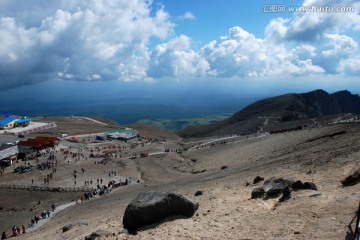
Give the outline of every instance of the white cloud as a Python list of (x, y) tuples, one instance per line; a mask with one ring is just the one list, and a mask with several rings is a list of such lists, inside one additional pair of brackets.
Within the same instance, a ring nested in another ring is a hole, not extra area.
[(360, 74), (360, 58), (355, 58), (353, 59), (342, 59), (339, 64), (338, 69), (337, 67), (338, 72), (347, 75), (354, 75), (359, 76)]
[[(251, 34), (239, 27), (234, 27), (229, 30), (229, 35), (220, 38), (220, 40), (211, 42), (202, 49), (201, 53), (209, 63), (213, 72), (220, 77), (232, 77), (236, 76), (245, 77), (258, 76), (262, 77), (266, 76), (286, 74), (294, 75), (305, 74), (315, 74), (325, 72), (321, 67), (313, 65), (312, 61), (308, 58), (314, 54), (314, 50), (311, 46), (305, 45), (292, 50), (287, 50), (285, 46), (281, 44), (275, 44), (271, 41), (264, 39), (260, 39)], [(300, 49), (304, 49), (309, 53), (307, 57), (303, 50), (298, 54)]]
[(190, 12), (186, 12), (178, 18), (181, 18), (179, 19), (188, 20), (194, 20), (197, 18)]
[(322, 53), (325, 56), (331, 56), (342, 57), (346, 57), (352, 54), (357, 50), (358, 46), (357, 42), (350, 37), (344, 35), (332, 34), (326, 34), (325, 37), (328, 41), (326, 41), (327, 45), (329, 46), (329, 50), (323, 50)]
[[(90, 81), (117, 79), (123, 81), (140, 81), (153, 82), (160, 78), (189, 78), (194, 79), (198, 77), (231, 78), (294, 76), (303, 76), (325, 74), (345, 74), (354, 75), (359, 74), (359, 65), (358, 44), (354, 39), (347, 35), (347, 31), (360, 31), (360, 2), (355, 0), (340, 0), (335, 2), (328, 0), (305, 0), (303, 6), (320, 5), (334, 5), (354, 6), (355, 11), (348, 13), (295, 13), (291, 19), (277, 18), (269, 22), (264, 32), (264, 37), (260, 38), (238, 26), (230, 28), (228, 34), (204, 45), (197, 51), (192, 48), (191, 38), (184, 35), (176, 36), (171, 18), (164, 8), (152, 5), (152, 1), (144, 0), (81, 0), (77, 1), (61, 0), (56, 1), (38, 0), (36, 4), (15, 0), (2, 0), (0, 6), (0, 89), (39, 82), (54, 78)], [(177, 19), (192, 20), (196, 17), (190, 12), (186, 12)], [(161, 39), (161, 43), (150, 50), (150, 38)]]
[(360, 2), (356, 0), (340, 0), (336, 1), (330, 0), (306, 0), (303, 4), (304, 7), (321, 7), (325, 6), (330, 7), (339, 7), (337, 6), (353, 7), (355, 11), (349, 12), (311, 12), (313, 11), (298, 12), (294, 13), (293, 17), (289, 19), (280, 18), (272, 20), (266, 29), (265, 33), (268, 38), (272, 38), (281, 41), (287, 40), (307, 42), (316, 41), (325, 34), (332, 33), (340, 33), (348, 30), (359, 31), (360, 29)]
[(209, 66), (208, 62), (204, 59), (197, 53), (191, 49), (191, 42), (190, 38), (184, 35), (182, 35), (166, 43), (158, 45), (155, 49), (151, 54), (150, 64), (148, 73), (150, 77), (156, 78), (165, 77), (194, 77), (205, 76), (209, 70)]
[[(26, 12), (38, 11), (39, 16), (29, 15), (29, 19), (15, 11), (11, 11), (16, 5), (17, 1), (6, 1), (1, 4), (5, 13), (1, 13), (0, 24), (0, 64), (0, 88), (4, 88), (24, 84), (29, 84), (51, 78), (60, 77), (64, 79), (89, 80), (95, 79), (98, 73), (102, 80), (113, 79), (119, 79), (127, 81), (140, 80), (148, 80), (146, 74), (149, 57), (147, 46), (150, 38), (155, 37), (162, 39), (166, 39), (173, 30), (173, 24), (169, 19), (169, 15), (161, 8), (153, 10), (149, 2), (144, 0), (106, 0), (76, 1), (58, 0), (46, 5), (44, 13), (40, 12), (37, 4), (27, 5)], [(6, 12), (9, 16), (3, 16)]]

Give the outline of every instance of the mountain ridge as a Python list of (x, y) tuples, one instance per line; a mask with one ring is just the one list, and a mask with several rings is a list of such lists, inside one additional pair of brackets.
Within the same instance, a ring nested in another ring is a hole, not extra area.
[(360, 114), (360, 98), (357, 94), (353, 94), (346, 90), (335, 92), (331, 94), (321, 89), (317, 89), (306, 93), (290, 93), (259, 100), (249, 105), (228, 118), (216, 123), (200, 126), (196, 126), (188, 127), (177, 132), (179, 136), (187, 138), (192, 137), (200, 137), (227, 134), (248, 134), (257, 132), (260, 126), (264, 124), (265, 119), (272, 119), (271, 123), (275, 124), (305, 120), (325, 116), (349, 113)]

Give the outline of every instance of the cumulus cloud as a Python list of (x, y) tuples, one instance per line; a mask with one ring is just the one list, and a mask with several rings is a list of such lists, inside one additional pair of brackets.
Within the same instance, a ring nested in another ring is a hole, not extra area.
[(325, 6), (330, 7), (353, 7), (355, 11), (345, 12), (312, 12), (312, 11), (296, 13), (289, 23), (287, 37), (288, 39), (298, 41), (312, 41), (317, 39), (323, 35), (330, 32), (334, 32), (338, 33), (347, 30), (360, 30), (360, 3), (356, 0), (341, 0), (337, 1), (327, 0), (305, 0), (303, 6), (308, 7), (313, 7), (317, 8)]
[[(292, 75), (305, 74), (315, 74), (325, 72), (321, 67), (313, 65), (310, 57), (313, 53), (314, 49), (310, 46), (302, 46), (290, 51), (282, 44), (276, 44), (265, 39), (258, 38), (239, 27), (234, 27), (229, 30), (229, 34), (216, 41), (211, 42), (202, 49), (201, 53), (211, 66), (211, 70), (215, 72), (217, 76), (224, 77), (230, 77), (237, 76), (244, 77), (277, 75), (286, 73)], [(302, 51), (298, 50), (303, 49), (309, 52), (308, 56)]]
[(194, 20), (197, 18), (190, 12), (185, 12), (184, 14), (179, 17), (179, 19), (188, 20)]
[[(177, 36), (174, 32), (174, 25), (169, 15), (163, 8), (152, 5), (152, 1), (142, 0), (83, 0), (79, 1), (61, 0), (56, 1), (40, 0), (35, 3), (19, 0), (2, 0), (0, 6), (0, 90), (26, 84), (30, 84), (52, 79), (95, 81), (102, 81), (117, 79), (124, 81), (142, 81), (153, 82), (160, 78), (189, 78), (194, 79), (198, 77), (231, 78), (297, 76), (327, 74), (344, 74), (355, 75), (359, 74), (359, 65), (358, 44), (352, 37), (347, 35), (347, 31), (360, 31), (360, 2), (353, 0), (340, 0), (335, 2), (328, 0), (305, 0), (304, 6), (320, 6), (324, 5), (353, 6), (355, 11), (348, 13), (325, 13), (297, 12), (290, 18), (278, 18), (271, 20), (265, 29), (263, 38), (258, 37), (239, 26), (230, 28), (228, 34), (206, 44), (198, 50), (193, 50), (191, 37), (184, 35)], [(196, 17), (190, 12), (185, 12), (179, 19), (192, 20)], [(161, 43), (150, 49), (150, 38), (160, 39)]]
[(182, 77), (192, 77), (205, 76), (209, 70), (209, 66), (208, 62), (204, 59), (197, 53), (191, 49), (191, 42), (190, 38), (184, 35), (182, 35), (166, 43), (158, 45), (155, 49), (151, 54), (150, 64), (148, 73), (150, 77), (156, 78), (167, 77), (173, 77), (177, 78)]
[(354, 11), (346, 12), (313, 12), (311, 11), (294, 13), (293, 17), (289, 19), (280, 18), (274, 19), (269, 23), (265, 30), (265, 38), (267, 41), (279, 44), (284, 44), (289, 48), (295, 45), (295, 48), (291, 51), (300, 57), (303, 55), (299, 50), (305, 46), (310, 52), (305, 49), (304, 53), (307, 54), (307, 58), (313, 62), (311, 63), (324, 69), (326, 74), (337, 74), (340, 68), (339, 63), (344, 63), (353, 58), (359, 58), (356, 54), (358, 49), (358, 43), (352, 38), (346, 35), (347, 31), (360, 31), (360, 2), (353, 0), (340, 0), (335, 2), (328, 0), (306, 0), (303, 4), (304, 7), (320, 7), (324, 6), (335, 7), (339, 6), (352, 7)]
[(338, 69), (337, 67), (338, 72), (347, 75), (352, 75), (359, 76), (360, 74), (360, 58), (355, 58), (353, 59), (342, 59), (339, 64)]
[(44, 13), (40, 12), (36, 4), (31, 5), (27, 4), (26, 12), (38, 12), (39, 16), (18, 14), (22, 11), (13, 11), (14, 8), (23, 4), (16, 5), (18, 1), (6, 1), (1, 3), (5, 10), (1, 15), (0, 22), (0, 64), (0, 88), (4, 88), (24, 84), (29, 84), (53, 78), (74, 79), (79, 80), (118, 79), (128, 81), (147, 79), (146, 72), (149, 56), (147, 46), (150, 38), (155, 37), (165, 40), (174, 28), (167, 12), (161, 8), (152, 10), (149, 1), (139, 0), (128, 1), (118, 0), (108, 0), (76, 1), (60, 0), (45, 4)]

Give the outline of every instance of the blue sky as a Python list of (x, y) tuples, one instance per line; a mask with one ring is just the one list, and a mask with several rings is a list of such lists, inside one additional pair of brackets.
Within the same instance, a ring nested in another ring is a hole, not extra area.
[[(290, 92), (302, 92), (321, 88), (331, 92), (346, 89), (360, 94), (359, 78), (360, 74), (360, 2), (355, 0), (272, 0), (229, 0), (225, 1), (213, 0), (81, 0), (77, 1), (63, 0), (54, 1), (42, 0), (1, 0), (0, 5), (0, 97), (3, 106), (11, 105), (9, 98), (16, 96), (19, 101), (35, 102), (40, 106), (43, 100), (66, 105), (64, 98), (86, 101), (96, 94), (109, 97), (121, 95), (130, 98), (138, 95), (161, 101), (178, 102), (177, 95), (185, 96), (188, 91), (193, 98), (212, 96), (242, 96), (246, 97), (267, 96)], [(353, 7), (351, 12), (290, 12), (290, 6), (306, 7), (337, 6)], [(285, 6), (284, 10), (268, 12), (271, 7)], [(38, 92), (41, 96), (33, 97), (32, 92)]]

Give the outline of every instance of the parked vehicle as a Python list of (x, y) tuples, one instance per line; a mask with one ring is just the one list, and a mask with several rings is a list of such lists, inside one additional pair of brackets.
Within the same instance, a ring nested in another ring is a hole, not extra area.
[(68, 137), (68, 134), (66, 133), (62, 133), (61, 136), (61, 138)]
[(32, 171), (32, 166), (28, 166), (22, 165), (14, 169), (14, 173), (18, 172), (19, 173), (23, 173), (27, 172)]

